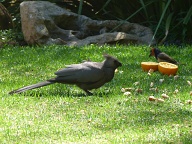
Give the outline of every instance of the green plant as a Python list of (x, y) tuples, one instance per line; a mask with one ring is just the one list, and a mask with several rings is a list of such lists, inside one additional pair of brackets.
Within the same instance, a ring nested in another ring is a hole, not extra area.
[(12, 31), (11, 29), (9, 30), (0, 30), (0, 34), (1, 40), (0, 41), (5, 42), (12, 41), (10, 40), (15, 40), (15, 36)]
[[(154, 0), (149, 0), (145, 1), (141, 0), (133, 1), (128, 0), (124, 0), (120, 2), (117, 0), (108, 0), (104, 1), (89, 1), (89, 6), (88, 4), (86, 8), (87, 1), (84, 1), (84, 7), (81, 12), (86, 15), (95, 15), (89, 17), (97, 17), (97, 19), (117, 19), (122, 21), (129, 21), (135, 23), (140, 23), (151, 28), (154, 32), (157, 40), (161, 45), (165, 41), (174, 41), (178, 40), (184, 42), (188, 42), (192, 39), (191, 35), (192, 11), (192, 1), (189, 0), (185, 1), (185, 5), (181, 0), (174, 1)], [(90, 5), (92, 6), (93, 11), (88, 13)]]
[(16, 44), (18, 42), (24, 41), (23, 35), (22, 32), (18, 31), (14, 29), (10, 29), (8, 30), (0, 30), (0, 36), (1, 40), (0, 38), (0, 43), (2, 43), (6, 45), (8, 45), (12, 43), (13, 45), (13, 43)]

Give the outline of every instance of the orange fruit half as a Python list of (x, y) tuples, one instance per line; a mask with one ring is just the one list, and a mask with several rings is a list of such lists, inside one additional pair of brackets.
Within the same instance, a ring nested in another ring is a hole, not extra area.
[(174, 64), (166, 62), (160, 62), (158, 66), (159, 73), (160, 71), (162, 74), (171, 75), (175, 75), (176, 74), (178, 70), (178, 66)]
[(150, 71), (148, 70), (153, 69), (155, 71), (159, 70), (158, 69), (158, 63), (154, 62), (141, 62), (141, 66), (144, 71)]

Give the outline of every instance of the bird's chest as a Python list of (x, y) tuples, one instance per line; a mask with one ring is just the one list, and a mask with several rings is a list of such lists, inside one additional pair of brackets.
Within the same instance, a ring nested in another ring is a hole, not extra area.
[(114, 70), (110, 69), (106, 69), (104, 72), (105, 76), (105, 81), (108, 82), (112, 80), (114, 76)]

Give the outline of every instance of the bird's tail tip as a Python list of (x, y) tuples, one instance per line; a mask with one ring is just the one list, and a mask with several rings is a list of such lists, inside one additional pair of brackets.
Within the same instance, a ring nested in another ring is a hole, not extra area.
[(7, 94), (12, 95), (16, 92), (12, 91)]
[(7, 94), (12, 95), (18, 93), (14, 90), (12, 91)]
[(48, 80), (46, 81), (35, 84), (27, 86), (24, 87), (16, 90), (14, 90), (8, 93), (8, 94), (13, 95), (14, 94), (18, 94), (26, 91), (29, 90), (37, 88), (44, 86), (49, 85), (53, 83), (55, 82), (53, 82)]

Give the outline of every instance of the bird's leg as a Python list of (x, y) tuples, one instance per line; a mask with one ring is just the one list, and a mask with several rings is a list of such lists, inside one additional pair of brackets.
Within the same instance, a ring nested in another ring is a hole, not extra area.
[(87, 90), (83, 90), (87, 93), (86, 94), (90, 96), (93, 95), (92, 93)]

